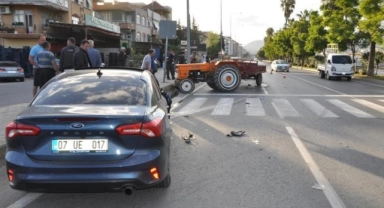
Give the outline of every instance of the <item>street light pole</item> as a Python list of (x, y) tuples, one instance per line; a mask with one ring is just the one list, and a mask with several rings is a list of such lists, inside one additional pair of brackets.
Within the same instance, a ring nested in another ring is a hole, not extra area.
[(223, 43), (223, 39), (222, 24), (222, 0), (220, 0), (220, 22), (221, 20), (220, 25), (221, 23), (220, 30), (221, 30), (220, 37), (220, 52), (223, 56), (222, 50), (223, 52), (223, 47), (222, 49)]
[(187, 0), (187, 52), (186, 63), (190, 63), (190, 20), (189, 5), (189, 0)]

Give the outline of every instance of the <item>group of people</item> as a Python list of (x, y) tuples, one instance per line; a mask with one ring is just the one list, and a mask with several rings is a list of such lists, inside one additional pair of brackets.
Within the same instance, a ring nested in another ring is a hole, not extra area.
[(50, 51), (51, 47), (50, 43), (46, 41), (46, 37), (44, 35), (40, 35), (38, 43), (31, 50), (29, 56), (29, 61), (33, 66), (33, 75), (34, 79), (33, 90), (33, 96), (37, 95), (37, 90), (43, 86), (52, 78), (56, 75), (62, 72), (66, 69), (73, 69), (92, 67), (100, 67), (102, 63), (100, 52), (94, 48), (94, 40), (82, 40), (80, 46), (81, 47), (77, 47), (75, 38), (71, 37), (67, 39), (67, 46), (62, 49), (60, 55), (60, 64), (58, 65), (55, 58), (54, 54)]

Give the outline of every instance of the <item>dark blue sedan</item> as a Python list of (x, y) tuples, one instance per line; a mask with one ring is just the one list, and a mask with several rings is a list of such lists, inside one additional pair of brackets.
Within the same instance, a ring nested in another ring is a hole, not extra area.
[(11, 187), (15, 189), (39, 192), (104, 192), (123, 191), (127, 194), (131, 194), (133, 189), (143, 189), (153, 187), (168, 187), (171, 181), (169, 168), (171, 131), (169, 119), (167, 115), (167, 104), (153, 75), (147, 71), (131, 69), (101, 68), (101, 71), (97, 69), (84, 69), (62, 73), (49, 81), (38, 94), (30, 105), (22, 112), (6, 128), (6, 139), (7, 143), (6, 164), (8, 177)]

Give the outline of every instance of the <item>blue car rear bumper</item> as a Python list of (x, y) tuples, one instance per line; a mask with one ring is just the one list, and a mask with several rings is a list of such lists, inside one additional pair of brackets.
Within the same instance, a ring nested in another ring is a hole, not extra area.
[[(123, 191), (125, 187), (130, 187), (136, 189), (143, 189), (155, 186), (161, 182), (169, 173), (168, 161), (169, 161), (168, 155), (162, 154), (160, 150), (142, 150), (136, 152), (127, 158), (119, 161), (85, 163), (36, 161), (27, 156), (24, 152), (8, 151), (6, 157), (7, 172), (9, 170), (13, 171), (13, 181), (9, 183), (13, 189), (41, 192), (104, 192)], [(150, 173), (150, 170), (156, 167), (159, 174), (159, 179), (155, 179)]]

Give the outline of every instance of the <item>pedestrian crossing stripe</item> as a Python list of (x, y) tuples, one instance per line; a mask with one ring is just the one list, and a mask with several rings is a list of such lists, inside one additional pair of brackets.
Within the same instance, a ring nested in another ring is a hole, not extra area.
[[(204, 106), (208, 99), (207, 97), (196, 97), (179, 111), (171, 113), (174, 116), (181, 116), (210, 111), (210, 114), (216, 116), (230, 116), (232, 111), (233, 106), (237, 103), (245, 101), (246, 106), (245, 111), (245, 116), (261, 117), (267, 115), (262, 102), (260, 98), (247, 98), (244, 100), (237, 100), (236, 102), (234, 97), (220, 98), (216, 104), (208, 106)], [(283, 119), (289, 117), (301, 117), (300, 113), (291, 104), (287, 99), (272, 99), (272, 105), (279, 117)], [(339, 116), (331, 109), (325, 107), (313, 99), (300, 99), (300, 102), (316, 115), (323, 118), (339, 118)], [(357, 118), (375, 118), (375, 116), (344, 102), (337, 99), (326, 99), (329, 103)], [(364, 108), (369, 108), (384, 114), (384, 106), (368, 101), (361, 99), (351, 99), (354, 103), (359, 105)], [(377, 100), (380, 102), (384, 102), (384, 100)]]

